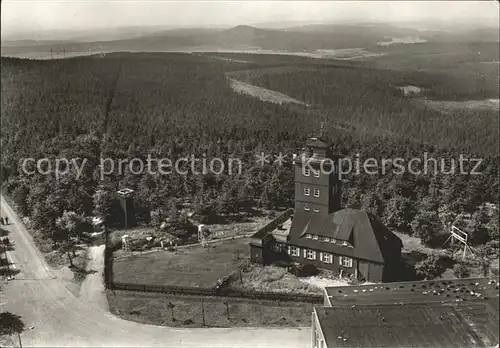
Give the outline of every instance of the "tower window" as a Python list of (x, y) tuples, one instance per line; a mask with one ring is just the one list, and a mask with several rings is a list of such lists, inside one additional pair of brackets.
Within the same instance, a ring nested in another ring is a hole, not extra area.
[(319, 197), (320, 193), (320, 192), (319, 188), (314, 188), (314, 197)]
[(320, 170), (315, 170), (314, 173), (314, 177), (320, 177)]
[(303, 172), (304, 176), (310, 176), (310, 169), (306, 167), (304, 167)]
[(310, 194), (310, 188), (304, 188), (304, 195), (309, 196)]

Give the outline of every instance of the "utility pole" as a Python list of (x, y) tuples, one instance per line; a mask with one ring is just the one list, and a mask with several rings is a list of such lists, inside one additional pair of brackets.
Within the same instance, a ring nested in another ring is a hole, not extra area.
[(226, 306), (227, 319), (229, 320), (230, 319), (229, 314), (229, 304), (227, 299), (225, 302), (224, 300), (224, 303)]
[(172, 321), (175, 321), (174, 312), (174, 310), (173, 310), (175, 306), (174, 305), (173, 303), (169, 301), (168, 303), (168, 307), (171, 309), (171, 313)]
[(205, 320), (204, 304), (204, 300), (202, 296), (201, 300), (202, 310), (202, 323), (204, 327), (206, 325)]
[(20, 333), (18, 330), (17, 332), (19, 343), (20, 348), (22, 348), (22, 344), (21, 340)]

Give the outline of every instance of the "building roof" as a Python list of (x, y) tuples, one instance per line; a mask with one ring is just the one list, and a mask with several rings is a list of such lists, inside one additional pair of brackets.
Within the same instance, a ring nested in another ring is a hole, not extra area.
[[(385, 253), (387, 239), (391, 237), (389, 232), (383, 228), (382, 224), (373, 223), (365, 211), (352, 209), (343, 209), (327, 215), (321, 214), (311, 214), (310, 212), (300, 211), (295, 212), (289, 234), (289, 243), (309, 248), (357, 258), (379, 263), (386, 263), (389, 253)], [(323, 241), (306, 238), (307, 234), (317, 235), (347, 241), (351, 239), (355, 248), (351, 248)], [(399, 246), (402, 246), (400, 239)], [(394, 236), (392, 238), (398, 238)]]
[(328, 347), (468, 347), (493, 347), (499, 343), (498, 327), (499, 313), (498, 280), (482, 278), (434, 281), (407, 282), (331, 288), (326, 289), (333, 307), (314, 308)]
[(329, 298), (331, 305), (371, 304), (420, 303), (450, 301), (454, 301), (462, 299), (468, 300), (477, 298), (488, 297), (495, 297), (498, 293), (498, 280), (483, 278), (471, 278), (467, 279), (455, 279), (445, 280), (398, 282), (352, 286), (330, 287), (325, 287), (325, 293)]

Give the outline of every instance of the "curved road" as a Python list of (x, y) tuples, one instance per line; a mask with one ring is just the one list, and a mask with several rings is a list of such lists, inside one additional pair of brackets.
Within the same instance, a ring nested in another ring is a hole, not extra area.
[[(35, 248), (31, 237), (13, 211), (1, 196), (1, 216), (9, 216), (10, 226), (3, 226), (10, 231), (9, 238), (15, 242), (15, 249), (9, 252), (9, 258), (21, 272), (12, 280), (2, 287), (7, 302), (6, 310), (21, 316), (27, 328), (34, 327), (24, 331), (21, 336), (23, 346), (80, 346), (151, 347), (155, 346), (168, 347), (249, 347), (253, 348), (264, 347), (296, 347), (304, 348), (310, 345), (310, 329), (304, 328), (269, 329), (265, 328), (189, 329), (179, 329), (148, 325), (122, 320), (109, 313), (103, 289), (101, 271), (89, 276), (83, 283), (80, 297), (76, 297), (66, 288), (71, 282), (64, 279), (58, 270), (50, 269), (40, 252)], [(102, 248), (91, 248), (95, 263), (90, 266), (96, 270), (102, 269)]]

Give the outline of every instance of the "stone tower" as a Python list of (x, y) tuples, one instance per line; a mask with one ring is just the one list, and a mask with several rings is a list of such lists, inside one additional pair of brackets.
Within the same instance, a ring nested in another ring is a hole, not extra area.
[(312, 214), (329, 214), (341, 209), (341, 183), (338, 173), (339, 156), (333, 155), (332, 144), (322, 137), (315, 137), (309, 139), (305, 146), (304, 151), (301, 155), (295, 156), (294, 160), (295, 168), (295, 211), (306, 211)]

